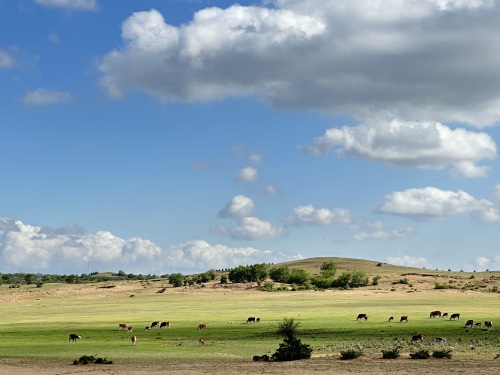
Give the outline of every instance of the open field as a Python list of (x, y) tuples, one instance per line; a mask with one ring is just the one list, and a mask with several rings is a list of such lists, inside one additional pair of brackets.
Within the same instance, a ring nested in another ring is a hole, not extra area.
[[(71, 374), (91, 372), (95, 374), (158, 374), (167, 371), (180, 374), (209, 373), (239, 374), (372, 373), (428, 373), (438, 370), (443, 373), (491, 374), (498, 370), (500, 359), (494, 359), (500, 352), (500, 335), (496, 328), (500, 318), (500, 293), (487, 292), (499, 284), (499, 272), (493, 272), (475, 275), (464, 273), (431, 273), (424, 270), (400, 269), (394, 266), (374, 264), (374, 272), (364, 271), (372, 275), (381, 275), (379, 285), (351, 290), (276, 292), (263, 292), (255, 285), (234, 285), (208, 284), (204, 287), (172, 288), (164, 281), (117, 281), (87, 284), (46, 284), (41, 288), (29, 286), (13, 289), (0, 285), (0, 374)], [(312, 359), (289, 363), (252, 362), (253, 355), (273, 354), (283, 339), (274, 334), (277, 325), (285, 316), (299, 322), (299, 338), (314, 349)], [(443, 348), (452, 350), (453, 358), (449, 360), (409, 360), (409, 353), (421, 348), (421, 344), (410, 344), (409, 339), (413, 333), (422, 333), (427, 340), (422, 347), (431, 351)], [(84, 355), (94, 355), (113, 361), (113, 365), (71, 366), (72, 361)], [(339, 351), (350, 348), (361, 348), (365, 356), (352, 361), (339, 360)], [(395, 360), (381, 360), (381, 350), (393, 348), (398, 340), (402, 348), (401, 357)], [(494, 330), (464, 329), (466, 319), (482, 322), (489, 320), (494, 322)], [(471, 290), (457, 289), (437, 290), (433, 288), (436, 281), (458, 285), (476, 284), (482, 286)], [(461, 314), (461, 320), (428, 317), (431, 310)], [(157, 320), (171, 322), (171, 328), (145, 331), (144, 327)], [(132, 333), (117, 330), (119, 322), (134, 326)], [(74, 344), (68, 342), (68, 334), (75, 332), (83, 337)], [(261, 323), (244, 323), (249, 316), (261, 317)], [(356, 321), (357, 313), (368, 313), (368, 321)], [(434, 337), (446, 337), (446, 344), (431, 343)], [(129, 338), (134, 333), (138, 337), (138, 345), (132, 346)], [(401, 315), (408, 315), (409, 323), (398, 323)], [(208, 329), (201, 331), (196, 329), (199, 323), (207, 323)], [(205, 338), (205, 346), (198, 346), (199, 337)], [(394, 283), (403, 278), (409, 279), (407, 284)], [(389, 316), (394, 316), (395, 322), (387, 322)]]

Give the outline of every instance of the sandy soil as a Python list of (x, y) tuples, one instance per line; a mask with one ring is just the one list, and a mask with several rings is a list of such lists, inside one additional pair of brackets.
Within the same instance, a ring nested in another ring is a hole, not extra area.
[(166, 361), (162, 363), (153, 363), (145, 365), (128, 365), (124, 364), (102, 365), (80, 365), (76, 366), (68, 363), (46, 363), (35, 365), (0, 359), (0, 374), (5, 375), (69, 375), (73, 374), (142, 375), (176, 374), (185, 375), (213, 374), (220, 375), (285, 374), (289, 375), (310, 374), (365, 374), (380, 375), (384, 374), (405, 375), (457, 374), (472, 375), (492, 375), (500, 372), (500, 359), (491, 359), (479, 361), (437, 360), (412, 360), (408, 359), (388, 360), (380, 360), (360, 359), (351, 361), (323, 358), (280, 363), (250, 362), (170, 363)]

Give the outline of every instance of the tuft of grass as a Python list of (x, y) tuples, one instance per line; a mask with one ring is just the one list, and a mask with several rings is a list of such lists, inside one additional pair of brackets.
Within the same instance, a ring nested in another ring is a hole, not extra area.
[(363, 352), (360, 350), (352, 349), (348, 349), (340, 352), (341, 358), (343, 360), (350, 360), (358, 358), (363, 355)]

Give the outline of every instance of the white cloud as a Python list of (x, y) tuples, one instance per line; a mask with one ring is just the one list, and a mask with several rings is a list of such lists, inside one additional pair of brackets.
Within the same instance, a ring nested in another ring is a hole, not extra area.
[(257, 164), (262, 162), (263, 158), (263, 155), (259, 154), (253, 154), (249, 156), (250, 160), (250, 161)]
[(265, 194), (272, 195), (278, 195), (281, 193), (280, 189), (272, 185), (266, 185), (263, 190)]
[(495, 222), (500, 221), (500, 213), (499, 208), (489, 201), (485, 199), (476, 199), (469, 194), (463, 191), (458, 192), (443, 190), (433, 187), (427, 187), (422, 189), (409, 189), (399, 192), (395, 192), (385, 196), (384, 201), (380, 206), (376, 208), (375, 212), (412, 217), (418, 219), (443, 218), (470, 215), (475, 218), (478, 222)]
[(211, 269), (230, 268), (238, 265), (268, 262), (279, 262), (302, 259), (302, 255), (264, 251), (249, 247), (235, 248), (222, 245), (212, 245), (204, 241), (194, 241), (162, 247), (148, 240), (136, 237), (124, 240), (106, 231), (100, 231), (94, 234), (84, 234), (81, 227), (73, 225), (62, 228), (43, 228), (27, 224), (0, 216), (0, 272), (80, 273), (86, 273), (89, 262), (92, 270), (103, 272), (123, 270), (127, 272), (149, 274), (169, 274), (172, 266), (174, 272), (193, 273), (202, 272)]
[(243, 168), (237, 173), (236, 177), (235, 177), (237, 181), (246, 182), (254, 182), (258, 180), (259, 178), (259, 174), (257, 170), (253, 167), (249, 166), (244, 168)]
[(406, 255), (399, 256), (388, 256), (386, 261), (390, 264), (411, 267), (424, 268), (431, 269), (432, 267), (428, 260), (424, 257), (413, 257)]
[(500, 77), (497, 73), (500, 59), (497, 49), (500, 32), (500, 3), (490, 0), (398, 0), (376, 1), (328, 0), (275, 0), (270, 7), (233, 5), (226, 9), (211, 7), (196, 12), (191, 21), (178, 27), (169, 25), (157, 10), (134, 13), (122, 23), (122, 48), (110, 52), (99, 61), (98, 67), (102, 73), (101, 84), (111, 96), (119, 97), (129, 90), (145, 91), (163, 100), (202, 101), (219, 99), (230, 96), (258, 95), (275, 107), (297, 109), (317, 109), (339, 113), (348, 113), (361, 120), (388, 113), (399, 118), (418, 120), (434, 119), (443, 122), (466, 122), (480, 126), (500, 121)]
[(11, 67), (14, 65), (15, 61), (14, 57), (6, 51), (0, 48), (0, 69), (6, 69)]
[(354, 235), (354, 238), (359, 241), (368, 240), (388, 240), (402, 238), (406, 238), (414, 234), (415, 232), (414, 228), (409, 227), (397, 228), (399, 229), (386, 228), (385, 224), (380, 221), (375, 222), (366, 224), (367, 230), (358, 233)]
[(483, 177), (491, 170), (487, 167), (479, 167), (474, 164), (483, 159), (492, 159), (496, 157), (496, 144), (488, 134), (469, 131), (462, 128), (452, 129), (438, 122), (411, 122), (392, 119), (392, 121), (381, 121), (372, 123), (368, 125), (348, 126), (328, 129), (323, 136), (314, 139), (310, 145), (299, 148), (312, 155), (325, 155), (335, 148), (338, 154), (346, 155), (399, 166), (406, 166), (427, 169), (441, 169), (449, 165), (453, 166), (453, 173), (457, 176), (466, 178)]
[(288, 235), (288, 230), (282, 226), (275, 226), (269, 222), (261, 220), (255, 217), (245, 217), (237, 221), (236, 227), (231, 228), (221, 225), (212, 228), (212, 232), (219, 235), (236, 239), (242, 240), (276, 239)]
[(67, 92), (55, 91), (39, 88), (25, 95), (23, 99), (23, 105), (31, 107), (44, 106), (48, 105), (61, 104), (72, 102), (74, 99), (71, 93)]
[(97, 0), (33, 0), (38, 4), (45, 7), (62, 8), (78, 10), (97, 10)]
[(252, 199), (242, 195), (238, 195), (233, 197), (231, 201), (227, 203), (223, 209), (219, 211), (218, 217), (223, 218), (242, 218), (251, 216), (255, 205)]
[(284, 222), (294, 225), (319, 225), (342, 224), (348, 225), (356, 223), (359, 219), (354, 216), (348, 209), (338, 208), (332, 210), (325, 208), (316, 208), (310, 204), (299, 206), (293, 209), (293, 213), (282, 218)]

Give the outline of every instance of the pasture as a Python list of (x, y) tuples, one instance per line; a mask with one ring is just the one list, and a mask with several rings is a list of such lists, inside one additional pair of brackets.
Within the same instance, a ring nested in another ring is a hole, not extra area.
[[(211, 364), (228, 368), (241, 365), (262, 373), (262, 368), (288, 368), (289, 364), (251, 362), (254, 355), (272, 355), (283, 339), (275, 334), (278, 323), (286, 317), (300, 323), (298, 337), (313, 348), (312, 360), (299, 361), (308, 365), (320, 362), (319, 367), (345, 368), (347, 361), (339, 361), (339, 351), (351, 348), (363, 349), (364, 355), (361, 359), (348, 362), (374, 372), (370, 365), (386, 366), (386, 370), (407, 363), (409, 353), (422, 347), (431, 351), (440, 348), (452, 349), (453, 360), (430, 360), (424, 366), (459, 363), (462, 368), (468, 363), (472, 370), (500, 363), (500, 359), (493, 359), (500, 351), (500, 335), (497, 328), (500, 323), (500, 294), (467, 290), (435, 290), (413, 277), (412, 282), (418, 289), (402, 285), (393, 286), (390, 282), (398, 276), (385, 276), (380, 285), (351, 290), (264, 292), (255, 285), (231, 285), (227, 287), (214, 283), (203, 287), (171, 288), (165, 282), (123, 281), (74, 285), (66, 284), (47, 284), (40, 288), (25, 286), (13, 290), (0, 285), (0, 366), (9, 364), (11, 372), (18, 366), (68, 366), (81, 355), (96, 355), (113, 361), (113, 366), (140, 366), (154, 371), (154, 366), (176, 366), (180, 369), (200, 369)], [(402, 346), (401, 359), (381, 361), (381, 350), (395, 347), (398, 343)], [(476, 327), (465, 329), (464, 324), (469, 318), (476, 322), (493, 321), (493, 330), (486, 330)], [(461, 314), (461, 320), (428, 317), (432, 310)], [(171, 327), (146, 331), (145, 327), (158, 320), (171, 322)], [(413, 333), (422, 333), (426, 339), (424, 345), (408, 342)], [(132, 333), (118, 330), (119, 322), (135, 327)], [(68, 336), (71, 332), (81, 335), (81, 339), (69, 344)], [(261, 318), (260, 323), (245, 323), (249, 316)], [(431, 342), (434, 337), (446, 337), (446, 344)], [(358, 313), (367, 313), (368, 320), (356, 320)], [(199, 323), (207, 323), (207, 330), (197, 330)], [(402, 315), (408, 315), (408, 323), (398, 322)], [(130, 338), (137, 335), (137, 345), (133, 347)], [(204, 337), (205, 345), (199, 346), (199, 337)], [(388, 322), (389, 316), (394, 316), (394, 322)]]

